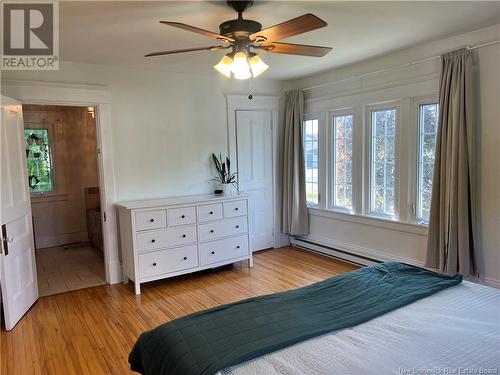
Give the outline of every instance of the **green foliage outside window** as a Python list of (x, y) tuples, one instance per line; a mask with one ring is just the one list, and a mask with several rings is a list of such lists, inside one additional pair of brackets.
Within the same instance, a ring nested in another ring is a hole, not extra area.
[(28, 180), (31, 193), (41, 193), (50, 192), (54, 189), (50, 147), (48, 131), (47, 129), (25, 129), (24, 132), (27, 161), (28, 171)]

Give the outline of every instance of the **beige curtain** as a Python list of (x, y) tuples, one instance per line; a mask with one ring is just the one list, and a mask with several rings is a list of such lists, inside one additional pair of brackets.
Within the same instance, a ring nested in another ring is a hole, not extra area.
[(307, 235), (309, 231), (308, 211), (307, 210), (305, 184), (305, 170), (302, 127), (304, 118), (304, 99), (302, 90), (286, 92), (284, 131), (282, 185), (282, 232), (294, 235)]
[(474, 113), (473, 57), (469, 50), (462, 49), (442, 55), (442, 66), (439, 99), (439, 126), (437, 139), (427, 249), (426, 266), (438, 269), (442, 272), (450, 274), (459, 273), (465, 275), (475, 275), (477, 271), (474, 244), (473, 222), (475, 213), (474, 186), (474, 152), (473, 147)]

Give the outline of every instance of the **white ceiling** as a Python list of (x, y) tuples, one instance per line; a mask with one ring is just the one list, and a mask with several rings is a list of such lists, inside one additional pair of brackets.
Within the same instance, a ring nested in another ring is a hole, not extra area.
[[(260, 21), (264, 28), (307, 13), (313, 13), (328, 22), (327, 27), (287, 39), (288, 42), (330, 46), (335, 49), (323, 58), (262, 54), (262, 58), (271, 66), (264, 77), (276, 79), (288, 79), (300, 77), (358, 61), (405, 47), (480, 28), (500, 22), (500, 2), (495, 1), (489, 2), (380, 2), (288, 1), (258, 1), (245, 13), (243, 17)], [(159, 20), (177, 21), (218, 32), (218, 26), (221, 22), (235, 18), (236, 13), (225, 5), (225, 1), (157, 1), (147, 2), (113, 1), (109, 2), (79, 1), (60, 2), (60, 24), (61, 56), (62, 60), (88, 63), (157, 69), (186, 73), (217, 74), (212, 68), (224, 53), (204, 51), (145, 59), (141, 57), (146, 53), (163, 50), (213, 45), (214, 41), (199, 35), (159, 24)]]

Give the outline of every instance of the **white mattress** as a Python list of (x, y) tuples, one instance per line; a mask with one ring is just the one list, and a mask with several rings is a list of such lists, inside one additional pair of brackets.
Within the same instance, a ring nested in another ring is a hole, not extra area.
[(457, 286), (453, 287), (357, 326), (315, 338), (224, 371), (224, 374), (239, 375), (308, 374), (341, 375), (393, 374), (500, 374), (500, 290), (468, 282), (464, 282)]

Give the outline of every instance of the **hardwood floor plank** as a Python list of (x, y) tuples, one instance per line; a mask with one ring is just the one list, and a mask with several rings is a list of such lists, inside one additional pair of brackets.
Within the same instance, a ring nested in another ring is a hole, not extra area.
[(2, 375), (24, 375), (28, 374), (71, 375), (131, 374), (128, 363), (128, 355), (137, 338), (143, 331), (151, 329), (163, 323), (194, 312), (247, 298), (301, 287), (358, 268), (353, 265), (320, 255), (289, 247), (258, 252), (254, 256), (254, 267), (249, 269), (246, 262), (238, 262), (233, 268), (217, 272), (205, 272), (144, 284), (141, 295), (135, 296), (132, 283), (100, 286), (41, 298), (11, 332), (1, 332), (1, 363), (0, 368)]

